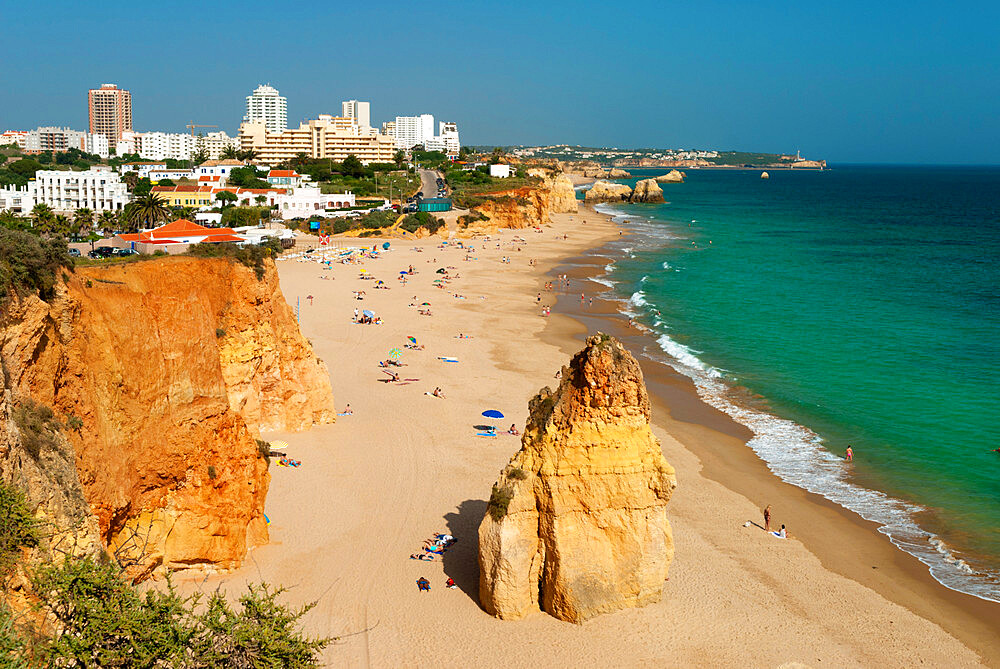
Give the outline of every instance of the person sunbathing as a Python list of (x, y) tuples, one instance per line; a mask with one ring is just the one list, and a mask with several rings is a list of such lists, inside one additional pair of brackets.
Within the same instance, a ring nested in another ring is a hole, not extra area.
[(519, 436), (520, 434), (516, 427), (513, 423), (508, 431), (508, 434), (515, 436)]
[(443, 398), (445, 398), (443, 392), (440, 387), (435, 387), (435, 388), (432, 394), (436, 397)]

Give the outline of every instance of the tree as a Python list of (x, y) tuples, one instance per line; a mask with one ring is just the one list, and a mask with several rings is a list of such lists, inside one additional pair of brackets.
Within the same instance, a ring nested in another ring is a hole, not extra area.
[(147, 177), (142, 177), (137, 181), (133, 190), (133, 195), (140, 197), (150, 194), (152, 187), (151, 180)]
[(88, 208), (79, 208), (74, 213), (74, 223), (78, 225), (78, 229), (85, 229), (92, 226), (94, 218), (94, 212)]
[(260, 178), (256, 169), (251, 166), (234, 168), (230, 171), (227, 182), (231, 186), (246, 188), (267, 188), (271, 185)]
[(0, 211), (0, 227), (17, 230), (25, 230), (30, 228), (29, 221), (9, 210)]
[(396, 151), (394, 155), (393, 160), (397, 168), (402, 169), (406, 162), (406, 156), (405, 152), (400, 149)]
[(125, 216), (126, 222), (130, 230), (137, 231), (142, 227), (151, 227), (158, 222), (170, 220), (171, 214), (170, 209), (162, 198), (152, 193), (149, 193), (136, 199), (126, 207)]
[(199, 147), (191, 156), (191, 160), (194, 165), (199, 165), (205, 162), (211, 158), (208, 153), (203, 147)]
[(59, 213), (52, 218), (50, 232), (57, 235), (64, 236), (69, 236), (73, 231), (73, 225), (70, 218)]
[(22, 158), (8, 165), (7, 168), (16, 174), (29, 178), (34, 176), (36, 171), (43, 169), (42, 164), (36, 160), (28, 158)]
[(249, 149), (241, 150), (237, 151), (237, 158), (248, 164), (254, 161), (258, 157), (258, 153), (254, 149), (250, 148)]
[(356, 178), (364, 177), (365, 173), (365, 169), (361, 162), (354, 154), (349, 154), (341, 164), (339, 170), (343, 175)]
[(159, 186), (172, 187), (176, 185), (171, 179), (167, 178), (168, 179), (162, 179), (157, 182), (158, 187)]
[(255, 197), (255, 202), (259, 205), (263, 205), (266, 201), (267, 197), (263, 195), (259, 195)]
[(226, 159), (238, 159), (238, 152), (236, 148), (232, 146), (226, 146), (221, 153), (221, 158)]
[(48, 231), (53, 215), (52, 209), (46, 203), (38, 203), (33, 208), (31, 214), (32, 221), (35, 228), (42, 232)]
[(99, 219), (99, 224), (102, 230), (106, 233), (113, 231), (117, 226), (119, 218), (113, 211), (107, 210), (101, 213)]
[(229, 206), (238, 199), (236, 195), (229, 191), (224, 190), (216, 194), (216, 198), (220, 203), (223, 210), (228, 206)]
[(128, 171), (123, 173), (121, 179), (126, 185), (129, 191), (134, 191), (139, 179), (138, 173), (134, 171)]

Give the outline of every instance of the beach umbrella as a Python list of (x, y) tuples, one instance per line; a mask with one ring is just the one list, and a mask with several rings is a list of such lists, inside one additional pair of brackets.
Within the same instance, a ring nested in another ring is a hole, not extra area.
[(407, 338), (411, 344), (416, 344), (418, 343), (416, 338), (411, 336), (408, 336)]
[(394, 348), (389, 351), (389, 355), (390, 359), (394, 360), (398, 360), (402, 355), (402, 351), (398, 348)]
[(390, 248), (390, 244), (389, 242), (385, 242), (381, 245), (384, 250), (388, 250)]
[(368, 310), (363, 310), (362, 313), (365, 316), (371, 318), (375, 317), (375, 315), (372, 311)]
[(443, 268), (438, 268), (440, 269), (436, 270), (436, 273), (441, 274), (447, 273), (445, 272), (447, 271)]
[(423, 306), (430, 306), (432, 305), (428, 302), (424, 302), (420, 305)]
[(398, 273), (400, 274), (408, 274), (408, 272), (407, 270), (403, 270)]
[(272, 449), (285, 449), (289, 448), (289, 444), (284, 441), (277, 440), (269, 442)]
[(488, 418), (501, 419), (505, 417), (500, 411), (491, 409), (483, 412), (482, 415)]

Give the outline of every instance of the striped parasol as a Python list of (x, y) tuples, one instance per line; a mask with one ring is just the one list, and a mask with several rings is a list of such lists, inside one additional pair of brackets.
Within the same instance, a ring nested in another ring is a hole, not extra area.
[(398, 360), (402, 355), (402, 351), (398, 348), (394, 348), (389, 351), (389, 355), (390, 359), (394, 360)]

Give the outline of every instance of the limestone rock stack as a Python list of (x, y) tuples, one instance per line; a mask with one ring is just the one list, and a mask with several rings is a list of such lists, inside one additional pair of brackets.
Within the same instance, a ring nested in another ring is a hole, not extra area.
[(626, 178), (631, 178), (632, 175), (627, 171), (620, 168), (614, 167), (609, 169), (608, 173), (608, 177), (613, 179)]
[(664, 203), (663, 191), (657, 183), (655, 179), (649, 178), (637, 182), (629, 200), (634, 203)]
[(656, 182), (661, 183), (682, 183), (686, 177), (686, 175), (678, 170), (674, 169), (663, 175), (656, 177)]
[(585, 202), (616, 202), (629, 201), (632, 194), (632, 188), (624, 184), (619, 184), (603, 180), (598, 180), (593, 185), (585, 194)]
[(674, 549), (665, 509), (677, 482), (650, 428), (650, 403), (637, 360), (615, 339), (601, 334), (588, 338), (586, 347), (571, 359), (555, 392), (546, 387), (529, 403), (530, 414), (520, 448), (498, 479), (479, 530), (480, 602), (488, 613), (506, 619), (518, 619), (539, 608), (562, 620), (579, 623), (599, 614), (655, 602), (660, 598)]
[(576, 213), (578, 210), (578, 202), (576, 198), (576, 193), (571, 180), (566, 174), (557, 174), (545, 180), (545, 185), (549, 192), (550, 209), (551, 213)]

